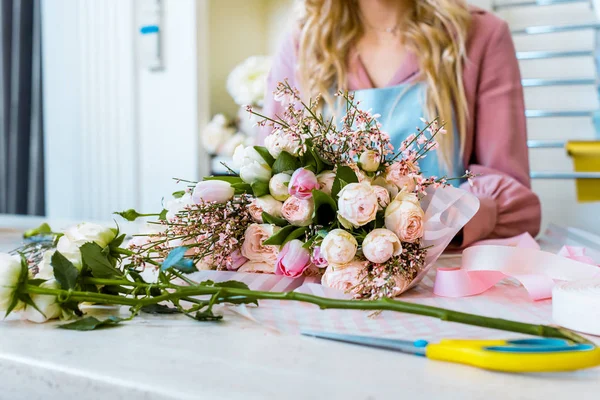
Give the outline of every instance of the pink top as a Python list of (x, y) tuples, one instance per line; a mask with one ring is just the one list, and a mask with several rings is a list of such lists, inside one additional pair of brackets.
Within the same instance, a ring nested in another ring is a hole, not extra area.
[[(531, 191), (523, 94), (519, 68), (509, 28), (505, 22), (491, 13), (472, 6), (472, 26), (467, 48), (468, 60), (464, 68), (464, 84), (468, 105), (469, 118), (466, 137), (464, 163), (472, 172), (483, 175), (474, 179), (474, 187), (463, 183), (462, 188), (475, 194), (480, 200), (480, 209), (473, 219), (463, 229), (463, 247), (480, 239), (510, 237), (526, 232), (534, 236), (540, 231), (541, 209), (539, 198)], [(292, 86), (298, 87), (295, 77), (296, 56), (297, 46), (293, 35), (289, 35), (276, 55), (267, 84), (267, 93), (264, 110), (267, 116), (273, 116), (283, 111), (278, 103), (273, 100), (271, 95), (277, 84), (287, 78)], [(372, 83), (357, 54), (350, 57), (349, 66), (348, 89), (353, 90), (372, 88)], [(416, 56), (410, 55), (387, 86), (410, 82), (418, 72)]]

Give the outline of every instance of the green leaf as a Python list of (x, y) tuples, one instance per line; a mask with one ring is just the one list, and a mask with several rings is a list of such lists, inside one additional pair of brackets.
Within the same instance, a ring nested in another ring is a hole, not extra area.
[(297, 227), (289, 225), (280, 230), (268, 239), (263, 242), (263, 245), (280, 245), (284, 242), (288, 235), (292, 233)]
[(180, 190), (182, 191), (177, 191), (172, 194), (174, 198), (178, 199), (184, 196), (186, 192), (184, 191), (186, 190)]
[(293, 156), (286, 151), (282, 151), (275, 161), (272, 167), (272, 173), (275, 174), (285, 172), (292, 172), (301, 167), (301, 164), (299, 159)]
[(334, 199), (337, 198), (339, 191), (346, 185), (350, 183), (358, 183), (359, 181), (354, 171), (350, 167), (346, 166), (337, 166), (336, 176), (332, 186), (332, 195), (331, 195)]
[(7, 316), (16, 308), (20, 301), (23, 301), (23, 297), (29, 299), (29, 295), (25, 294), (25, 289), (29, 279), (29, 268), (28, 261), (22, 253), (19, 253), (21, 261), (20, 265), (21, 267), (19, 278), (16, 285), (16, 290), (13, 290), (12, 297), (6, 310), (5, 318)]
[(138, 218), (142, 217), (143, 215), (135, 210), (136, 209), (129, 209), (124, 211), (118, 212), (113, 213), (120, 216), (123, 218), (128, 221), (134, 221)]
[(167, 218), (166, 218), (168, 211), (165, 209), (163, 209), (161, 213), (159, 215), (159, 220), (162, 221), (166, 221)]
[(316, 175), (323, 171), (326, 167), (325, 163), (323, 161), (313, 148), (309, 146), (307, 150), (301, 158), (303, 166), (308, 169), (312, 170)]
[(329, 195), (319, 190), (312, 190), (313, 198), (315, 205), (315, 223), (319, 225), (327, 225), (331, 222), (335, 220), (337, 211), (337, 204), (335, 200)]
[(89, 331), (104, 328), (111, 328), (117, 326), (121, 322), (126, 320), (118, 317), (111, 316), (104, 320), (99, 320), (93, 316), (89, 316), (70, 323), (59, 325), (58, 328), (63, 329), (82, 331)]
[(103, 278), (122, 277), (123, 275), (120, 271), (113, 266), (108, 259), (107, 255), (98, 244), (92, 242), (82, 245), (80, 249), (84, 263), (88, 266), (93, 276), (97, 278)]
[(32, 229), (28, 230), (23, 234), (23, 238), (26, 239), (39, 235), (44, 235), (51, 234), (52, 230), (50, 226), (46, 223), (42, 223), (39, 227)]
[(262, 212), (262, 219), (264, 223), (270, 224), (282, 227), (288, 226), (289, 222), (282, 218), (277, 217), (273, 216), (272, 215), (265, 212)]
[(235, 194), (252, 193), (253, 193), (253, 190), (251, 185), (247, 183), (242, 182), (240, 183), (231, 184), (235, 191)]
[(229, 288), (240, 289), (249, 290), (249, 289), (248, 285), (242, 282), (233, 280), (229, 280), (231, 281), (226, 281), (218, 283), (214, 283), (212, 286), (216, 287)]
[(304, 227), (299, 227), (289, 234), (286, 238), (282, 244), (283, 245), (292, 240), (297, 239), (304, 236), (308, 228)]
[(254, 146), (254, 148), (260, 155), (268, 164), (271, 168), (272, 167), (275, 161), (275, 160), (271, 155), (266, 147), (260, 146)]
[(229, 183), (233, 185), (234, 184), (243, 183), (242, 179), (238, 176), (226, 175), (228, 176), (214, 176), (204, 177), (203, 179), (204, 181), (217, 180), (224, 181)]
[(199, 311), (194, 315), (184, 314), (187, 316), (198, 321), (218, 321), (222, 320), (223, 316), (221, 315), (216, 315), (211, 311), (213, 310), (209, 309), (205, 311)]
[(159, 304), (150, 304), (152, 305), (143, 306), (141, 309), (142, 312), (150, 314), (177, 314), (181, 312), (176, 308), (169, 307), (165, 305)]
[(72, 290), (76, 288), (77, 280), (79, 276), (79, 272), (77, 268), (65, 257), (58, 251), (55, 251), (51, 259), (51, 264), (53, 268), (54, 275), (57, 281), (60, 285), (63, 290)]
[(269, 187), (269, 183), (267, 182), (262, 182), (258, 181), (251, 184), (252, 190), (255, 197), (261, 197), (270, 194)]

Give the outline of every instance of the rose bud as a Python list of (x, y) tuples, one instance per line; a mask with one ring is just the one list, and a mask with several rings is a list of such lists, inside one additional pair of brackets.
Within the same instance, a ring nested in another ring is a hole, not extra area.
[(289, 185), (289, 194), (298, 198), (304, 200), (312, 198), (312, 190), (320, 188), (317, 178), (313, 172), (307, 169), (301, 168), (295, 171), (292, 176)]
[(371, 262), (379, 264), (384, 263), (394, 256), (401, 254), (402, 248), (399, 238), (391, 231), (380, 227), (379, 229), (375, 229), (367, 234), (362, 244), (362, 250), (365, 257)]
[(291, 179), (291, 175), (284, 173), (278, 173), (271, 178), (269, 182), (269, 190), (272, 197), (279, 201), (284, 201), (290, 196), (288, 187)]
[(367, 150), (360, 155), (359, 160), (360, 166), (362, 170), (369, 172), (374, 172), (378, 170), (380, 163), (380, 157), (378, 153), (372, 150)]
[(327, 194), (331, 195), (333, 183), (335, 179), (336, 175), (336, 173), (332, 171), (328, 170), (324, 171), (317, 175), (317, 180), (319, 183), (320, 190)]
[(329, 232), (322, 242), (320, 248), (320, 252), (329, 264), (344, 264), (350, 262), (356, 254), (358, 244), (355, 238), (348, 232), (342, 229), (335, 229)]
[(235, 190), (228, 182), (217, 180), (210, 180), (206, 181), (202, 181), (197, 183), (193, 191), (192, 197), (192, 201), (197, 204), (204, 202), (224, 203), (230, 200), (234, 196)]

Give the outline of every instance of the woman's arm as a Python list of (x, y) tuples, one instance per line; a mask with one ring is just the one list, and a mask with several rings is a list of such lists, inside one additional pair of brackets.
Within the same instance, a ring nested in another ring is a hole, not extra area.
[(465, 183), (461, 188), (470, 191), (480, 199), (480, 209), (476, 215), (465, 227), (463, 233), (463, 246), (481, 239), (490, 238), (509, 237), (528, 232), (534, 236), (539, 232), (541, 216), (540, 200), (531, 190), (530, 183), (526, 125), (521, 77), (509, 28), (506, 23), (502, 23), (493, 31), (481, 63), (474, 119), (474, 147), (469, 169), (476, 174), (482, 175), (475, 178), (473, 187)]

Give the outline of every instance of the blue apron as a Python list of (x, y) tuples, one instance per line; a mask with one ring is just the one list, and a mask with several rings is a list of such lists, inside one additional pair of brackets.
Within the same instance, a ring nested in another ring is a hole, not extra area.
[[(371, 113), (382, 115), (377, 119), (382, 125), (382, 130), (389, 134), (394, 148), (398, 149), (403, 141), (411, 134), (416, 133), (416, 127), (423, 129), (425, 125), (420, 118), (428, 118), (425, 109), (425, 83), (417, 83), (415, 84), (402, 84), (383, 88), (363, 89), (354, 91), (355, 99), (360, 101), (359, 109), (367, 110), (371, 109)], [(440, 176), (456, 177), (464, 175), (464, 165), (459, 153), (460, 145), (458, 135), (455, 135), (453, 167), (450, 171), (443, 170), (439, 163), (438, 150), (428, 152), (427, 157), (419, 159), (419, 166), (424, 176)], [(449, 181), (452, 185), (457, 186), (462, 182), (456, 181)]]

